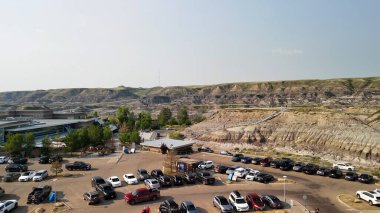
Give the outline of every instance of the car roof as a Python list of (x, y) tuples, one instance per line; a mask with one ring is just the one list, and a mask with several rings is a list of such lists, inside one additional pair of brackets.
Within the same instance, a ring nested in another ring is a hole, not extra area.
[(88, 194), (93, 195), (98, 195), (100, 194), (96, 191), (90, 191), (92, 192), (87, 192)]
[(149, 190), (146, 188), (139, 188), (134, 191), (138, 192), (147, 191)]
[(182, 203), (186, 205), (186, 206), (193, 205), (195, 205), (190, 201), (183, 201)]
[(260, 196), (259, 196), (255, 193), (248, 193), (247, 196), (249, 196), (253, 198), (260, 198)]
[(109, 177), (110, 179), (117, 178), (119, 177), (116, 176), (113, 176)]
[(46, 169), (42, 169), (42, 170), (37, 171), (37, 173), (46, 172), (48, 171)]

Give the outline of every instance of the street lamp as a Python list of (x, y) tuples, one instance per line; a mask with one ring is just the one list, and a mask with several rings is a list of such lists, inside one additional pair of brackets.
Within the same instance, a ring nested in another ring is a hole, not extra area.
[(286, 184), (287, 176), (283, 176), (284, 180), (284, 201), (286, 204)]

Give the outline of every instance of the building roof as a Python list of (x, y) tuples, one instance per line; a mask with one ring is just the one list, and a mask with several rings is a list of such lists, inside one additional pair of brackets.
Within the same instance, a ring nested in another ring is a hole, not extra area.
[(25, 131), (42, 128), (60, 126), (64, 125), (77, 124), (75, 123), (89, 122), (93, 120), (91, 119), (34, 119), (32, 123), (30, 125), (26, 126), (13, 128), (7, 129), (8, 132), (12, 132)]
[(149, 141), (141, 143), (142, 146), (146, 146), (160, 148), (162, 144), (166, 144), (166, 146), (170, 149), (175, 149), (184, 147), (193, 145), (195, 143), (191, 141), (177, 140), (164, 138), (164, 139), (155, 140), (153, 141)]

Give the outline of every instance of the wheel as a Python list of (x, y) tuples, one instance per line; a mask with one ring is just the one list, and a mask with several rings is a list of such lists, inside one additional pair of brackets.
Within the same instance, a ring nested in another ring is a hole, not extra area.
[(369, 201), (369, 205), (372, 206), (373, 206), (373, 202), (371, 201)]
[(134, 205), (136, 203), (135, 200), (131, 200), (130, 203), (132, 205)]
[(358, 194), (357, 193), (357, 198), (360, 199), (361, 199), (360, 195)]
[(4, 213), (8, 213), (10, 211), (6, 210), (5, 209)]
[(152, 202), (153, 201), (157, 200), (157, 196), (153, 196), (152, 198)]
[(14, 209), (17, 209), (18, 207), (18, 203), (15, 203)]

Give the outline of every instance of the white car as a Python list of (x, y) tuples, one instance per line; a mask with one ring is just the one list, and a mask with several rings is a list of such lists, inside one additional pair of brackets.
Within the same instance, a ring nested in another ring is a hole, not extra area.
[(244, 198), (241, 195), (238, 191), (234, 191), (230, 193), (229, 198), (230, 204), (237, 210), (235, 211), (242, 212), (249, 211), (250, 208), (248, 204)]
[(249, 172), (251, 170), (244, 168), (240, 167), (240, 168), (235, 169), (234, 174), (234, 176), (237, 176), (239, 178), (245, 178), (245, 177)]
[(43, 181), (44, 179), (48, 177), (48, 172), (45, 168), (44, 170), (41, 170), (36, 173), (33, 177), (33, 181)]
[(36, 173), (35, 171), (27, 171), (29, 172), (25, 172), (19, 177), (18, 181), (21, 182), (26, 182), (32, 180)]
[(255, 176), (260, 173), (258, 170), (253, 170), (249, 171), (249, 172), (245, 177), (246, 181), (247, 180), (253, 181)]
[(8, 162), (9, 158), (6, 156), (0, 156), (0, 164), (3, 164)]
[(233, 154), (228, 151), (223, 151), (225, 150), (219, 152), (221, 153), (219, 154), (223, 155), (232, 156)]
[(129, 184), (138, 184), (138, 181), (136, 177), (132, 174), (124, 174), (123, 177), (126, 183)]
[(0, 213), (5, 213), (10, 212), (18, 207), (18, 203), (17, 200), (4, 200), (6, 201), (1, 201), (0, 204)]
[(120, 179), (116, 176), (112, 176), (108, 178), (107, 177), (107, 181), (113, 186), (111, 187), (121, 187), (122, 185)]
[(146, 179), (144, 182), (144, 183), (148, 188), (153, 189), (158, 189), (160, 188), (160, 184), (159, 184), (158, 180), (154, 179)]
[(214, 166), (213, 161), (205, 161), (201, 163), (198, 165), (199, 170), (200, 169), (209, 169), (214, 168)]
[(376, 193), (378, 192), (370, 191), (357, 191), (356, 194), (357, 198), (368, 202), (370, 206), (375, 205), (379, 205), (380, 203), (380, 194)]
[(348, 163), (342, 162), (337, 162), (339, 163), (334, 163), (333, 166), (333, 168), (337, 168), (341, 170), (355, 171), (355, 167)]

